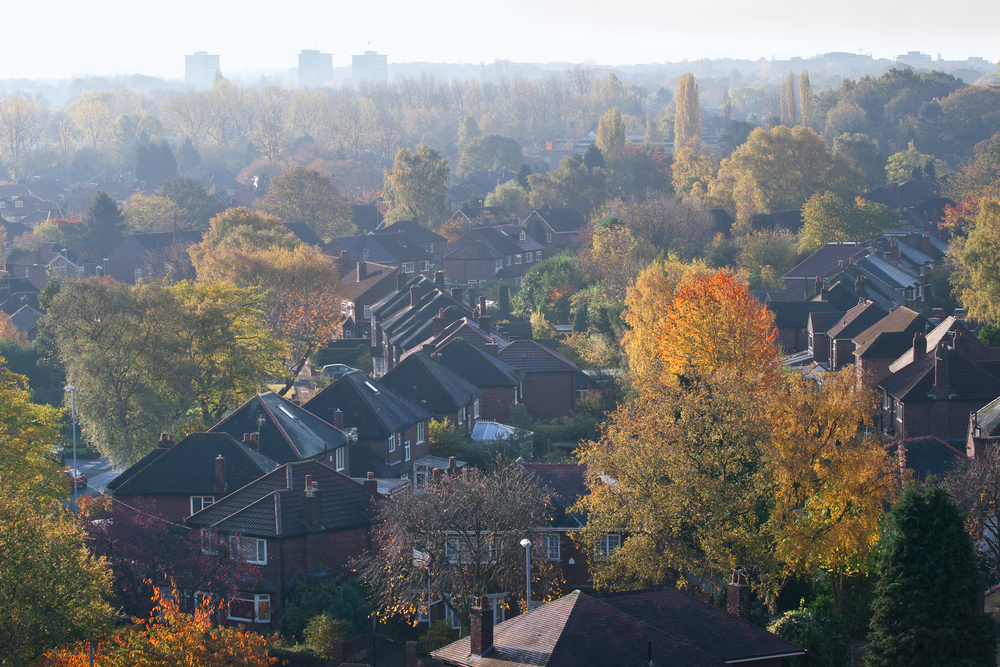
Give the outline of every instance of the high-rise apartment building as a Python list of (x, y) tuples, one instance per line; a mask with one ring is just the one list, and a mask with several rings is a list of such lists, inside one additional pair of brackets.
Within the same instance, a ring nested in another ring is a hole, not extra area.
[(211, 88), (216, 72), (220, 70), (220, 55), (211, 55), (204, 51), (200, 51), (190, 55), (185, 55), (185, 82), (190, 86), (198, 88)]
[(363, 55), (352, 55), (352, 79), (356, 82), (367, 80), (387, 81), (387, 55), (380, 55), (373, 51), (365, 51)]
[(329, 83), (333, 79), (332, 54), (321, 53), (317, 50), (303, 49), (298, 56), (298, 83), (300, 87), (317, 88)]

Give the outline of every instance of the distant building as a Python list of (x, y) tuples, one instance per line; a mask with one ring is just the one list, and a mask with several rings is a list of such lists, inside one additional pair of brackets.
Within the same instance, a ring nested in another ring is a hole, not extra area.
[(193, 54), (185, 56), (185, 82), (190, 86), (198, 88), (210, 88), (213, 83), (216, 71), (220, 71), (220, 56), (209, 54), (203, 50)]
[(387, 55), (382, 55), (378, 54), (374, 51), (365, 51), (363, 55), (352, 55), (352, 77), (355, 83), (366, 80), (388, 81), (387, 68)]
[(332, 54), (320, 52), (316, 50), (303, 49), (298, 56), (298, 82), (300, 87), (315, 88), (323, 86), (333, 80)]
[(911, 51), (906, 54), (896, 56), (896, 62), (910, 65), (917, 68), (930, 68), (932, 65), (932, 56), (928, 54), (924, 54), (917, 51)]

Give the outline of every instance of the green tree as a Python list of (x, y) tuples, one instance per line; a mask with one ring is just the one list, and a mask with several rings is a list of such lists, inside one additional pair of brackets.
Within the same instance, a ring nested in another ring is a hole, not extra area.
[(515, 179), (499, 185), (485, 198), (484, 205), (487, 207), (501, 207), (508, 213), (512, 215), (518, 215), (526, 210), (528, 202), (528, 191)]
[(701, 118), (699, 92), (699, 87), (695, 82), (693, 74), (687, 73), (682, 76), (679, 82), (676, 97), (676, 115), (674, 123), (674, 145), (676, 149), (686, 146), (691, 139), (701, 142)]
[(674, 193), (681, 196), (703, 197), (707, 192), (711, 182), (718, 170), (718, 163), (714, 156), (700, 145), (688, 141), (688, 144), (676, 151), (675, 157), (672, 167), (672, 177)]
[(433, 420), (429, 423), (428, 437), (432, 455), (446, 458), (450, 456), (462, 457), (470, 445), (470, 441), (465, 429), (460, 427), (449, 418), (443, 421)]
[(260, 251), (275, 249), (292, 250), (301, 244), (293, 233), (286, 228), (279, 217), (241, 207), (229, 209), (213, 218), (209, 229), (200, 243), (190, 247), (189, 252), (197, 269), (202, 270), (201, 265), (216, 260), (218, 252), (223, 250)]
[(923, 170), (929, 161), (934, 167), (935, 174), (940, 177), (950, 173), (947, 164), (931, 155), (924, 154), (916, 150), (911, 140), (906, 151), (897, 152), (889, 157), (886, 167), (887, 179), (889, 183), (903, 183), (912, 179), (915, 169)]
[(434, 226), (450, 217), (445, 193), (450, 172), (448, 158), (440, 156), (438, 151), (426, 145), (420, 145), (415, 152), (405, 148), (396, 153), (392, 169), (385, 172), (384, 181), (384, 196), (391, 206), (385, 217), (390, 224), (402, 220), (417, 217), (426, 226)]
[(523, 317), (529, 317), (540, 309), (551, 319), (559, 320), (560, 316), (569, 317), (569, 296), (586, 284), (586, 277), (580, 268), (577, 258), (564, 255), (555, 255), (535, 264), (525, 275), (518, 295), (519, 303), (519, 314)]
[(186, 212), (178, 207), (171, 199), (159, 194), (144, 195), (139, 192), (129, 197), (124, 213), (127, 228), (130, 233), (144, 233), (173, 231), (176, 225), (178, 229), (187, 229)]
[(980, 203), (978, 213), (966, 238), (952, 237), (950, 252), (957, 265), (951, 280), (958, 293), (959, 300), (973, 318), (1000, 325), (1000, 201), (983, 199)]
[[(785, 230), (765, 229), (755, 231), (737, 240), (738, 252), (736, 257), (740, 267), (746, 270), (749, 275), (750, 289), (782, 289), (776, 283), (784, 283), (780, 278), (797, 264), (799, 257), (796, 234)], [(767, 280), (771, 276), (771, 283)]]
[(781, 91), (781, 112), (782, 120), (786, 125), (793, 126), (798, 124), (798, 116), (796, 86), (793, 73), (789, 72), (788, 76), (783, 79)]
[(463, 148), (460, 160), (455, 170), (456, 177), (466, 177), (473, 172), (489, 170), (498, 171), (513, 171), (519, 168), (524, 162), (524, 155), (520, 144), (513, 138), (494, 133), (488, 133), (474, 138)]
[(212, 195), (195, 179), (184, 177), (175, 177), (167, 180), (162, 185), (161, 194), (171, 200), (177, 207), (185, 212), (183, 229), (192, 229), (201, 230), (208, 229), (210, 219), (221, 213), (226, 207), (221, 201)]
[(626, 142), (626, 127), (621, 115), (617, 108), (612, 108), (602, 115), (598, 123), (596, 144), (607, 159), (614, 163), (623, 156)]
[(883, 230), (897, 226), (899, 219), (898, 213), (883, 204), (859, 199), (853, 203), (846, 202), (838, 195), (828, 192), (815, 195), (806, 202), (802, 209), (803, 226), (799, 233), (800, 247), (805, 252), (812, 252), (827, 243), (841, 241), (872, 240)]
[(529, 202), (533, 208), (540, 208), (546, 204), (556, 207), (574, 207), (583, 217), (588, 217), (610, 198), (608, 186), (608, 172), (599, 166), (589, 170), (580, 159), (570, 157), (562, 160), (558, 168), (545, 174), (533, 174), (528, 177), (530, 188)]
[(991, 617), (981, 611), (983, 590), (971, 539), (966, 531), (963, 514), (947, 490), (932, 482), (926, 489), (909, 483), (890, 515), (890, 523), (881, 561), (871, 624), (870, 642), (865, 658), (866, 667), (961, 665), (986, 667), (996, 665), (996, 627)]
[(852, 167), (865, 174), (865, 187), (870, 190), (885, 184), (885, 161), (880, 151), (878, 143), (865, 134), (852, 134), (846, 133), (835, 137), (833, 144), (833, 153), (844, 157)]
[(353, 211), (330, 178), (314, 170), (301, 166), (295, 166), (272, 182), (267, 195), (262, 202), (263, 210), (282, 219), (284, 223), (303, 222), (326, 242), (335, 237), (354, 234)]
[(201, 165), (202, 156), (193, 143), (190, 137), (186, 137), (180, 149), (181, 163), (180, 168), (184, 171), (188, 171)]
[(801, 112), (801, 122), (803, 126), (811, 127), (813, 122), (813, 98), (808, 71), (802, 70), (800, 74), (799, 81), (800, 108)]
[(463, 152), (470, 142), (483, 135), (474, 117), (468, 116), (463, 116), (459, 122), (457, 146), (459, 152)]
[(105, 191), (98, 191), (86, 212), (80, 226), (80, 245), (83, 254), (93, 261), (99, 262), (123, 241), (126, 230), (122, 211), (116, 202)]
[(40, 506), (36, 497), (0, 492), (0, 577), (0, 607), (5, 611), (0, 617), (0, 667), (26, 667), (46, 651), (68, 643), (98, 638), (109, 628), (113, 612), (102, 598), (110, 593), (110, 574), (104, 560), (94, 559), (83, 545), (84, 535), (76, 519), (58, 503)]
[(135, 170), (137, 179), (154, 185), (158, 185), (169, 178), (176, 177), (178, 172), (176, 159), (173, 152), (164, 139), (158, 144), (151, 143), (137, 147), (135, 161)]
[(646, 128), (644, 136), (644, 143), (646, 144), (658, 146), (662, 144), (663, 138), (659, 125), (651, 114), (647, 114), (646, 119)]

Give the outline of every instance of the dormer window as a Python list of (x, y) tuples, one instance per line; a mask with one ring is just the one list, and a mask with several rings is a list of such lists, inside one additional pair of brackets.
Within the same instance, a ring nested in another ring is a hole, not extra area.
[(18, 201), (15, 201), (15, 208), (21, 208), (24, 206), (24, 202), (20, 200), (16, 200)]
[(526, 233), (523, 231), (521, 231), (519, 236), (519, 240), (521, 241), (525, 241), (526, 239)]

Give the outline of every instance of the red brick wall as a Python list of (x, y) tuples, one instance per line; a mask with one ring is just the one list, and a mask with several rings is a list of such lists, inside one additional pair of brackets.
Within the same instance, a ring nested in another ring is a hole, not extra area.
[(866, 359), (856, 358), (856, 365), (867, 387), (871, 388), (875, 388), (879, 383), (890, 375), (889, 367), (895, 359), (882, 359), (878, 358)]
[(806, 327), (777, 327), (778, 334), (777, 341), (779, 345), (786, 353), (790, 353), (805, 350), (808, 346), (808, 333)]
[(515, 387), (483, 387), (484, 393), (480, 398), (480, 419), (486, 421), (497, 421), (505, 424), (509, 420), (514, 399)]
[(572, 415), (575, 404), (575, 372), (566, 373), (528, 373), (522, 384), (524, 405), (531, 416), (540, 419), (553, 419)]
[[(128, 505), (148, 512), (165, 520), (179, 523), (191, 515), (190, 508), (190, 495), (120, 495), (114, 494), (114, 498)], [(215, 496), (215, 500), (220, 500), (222, 496)]]

